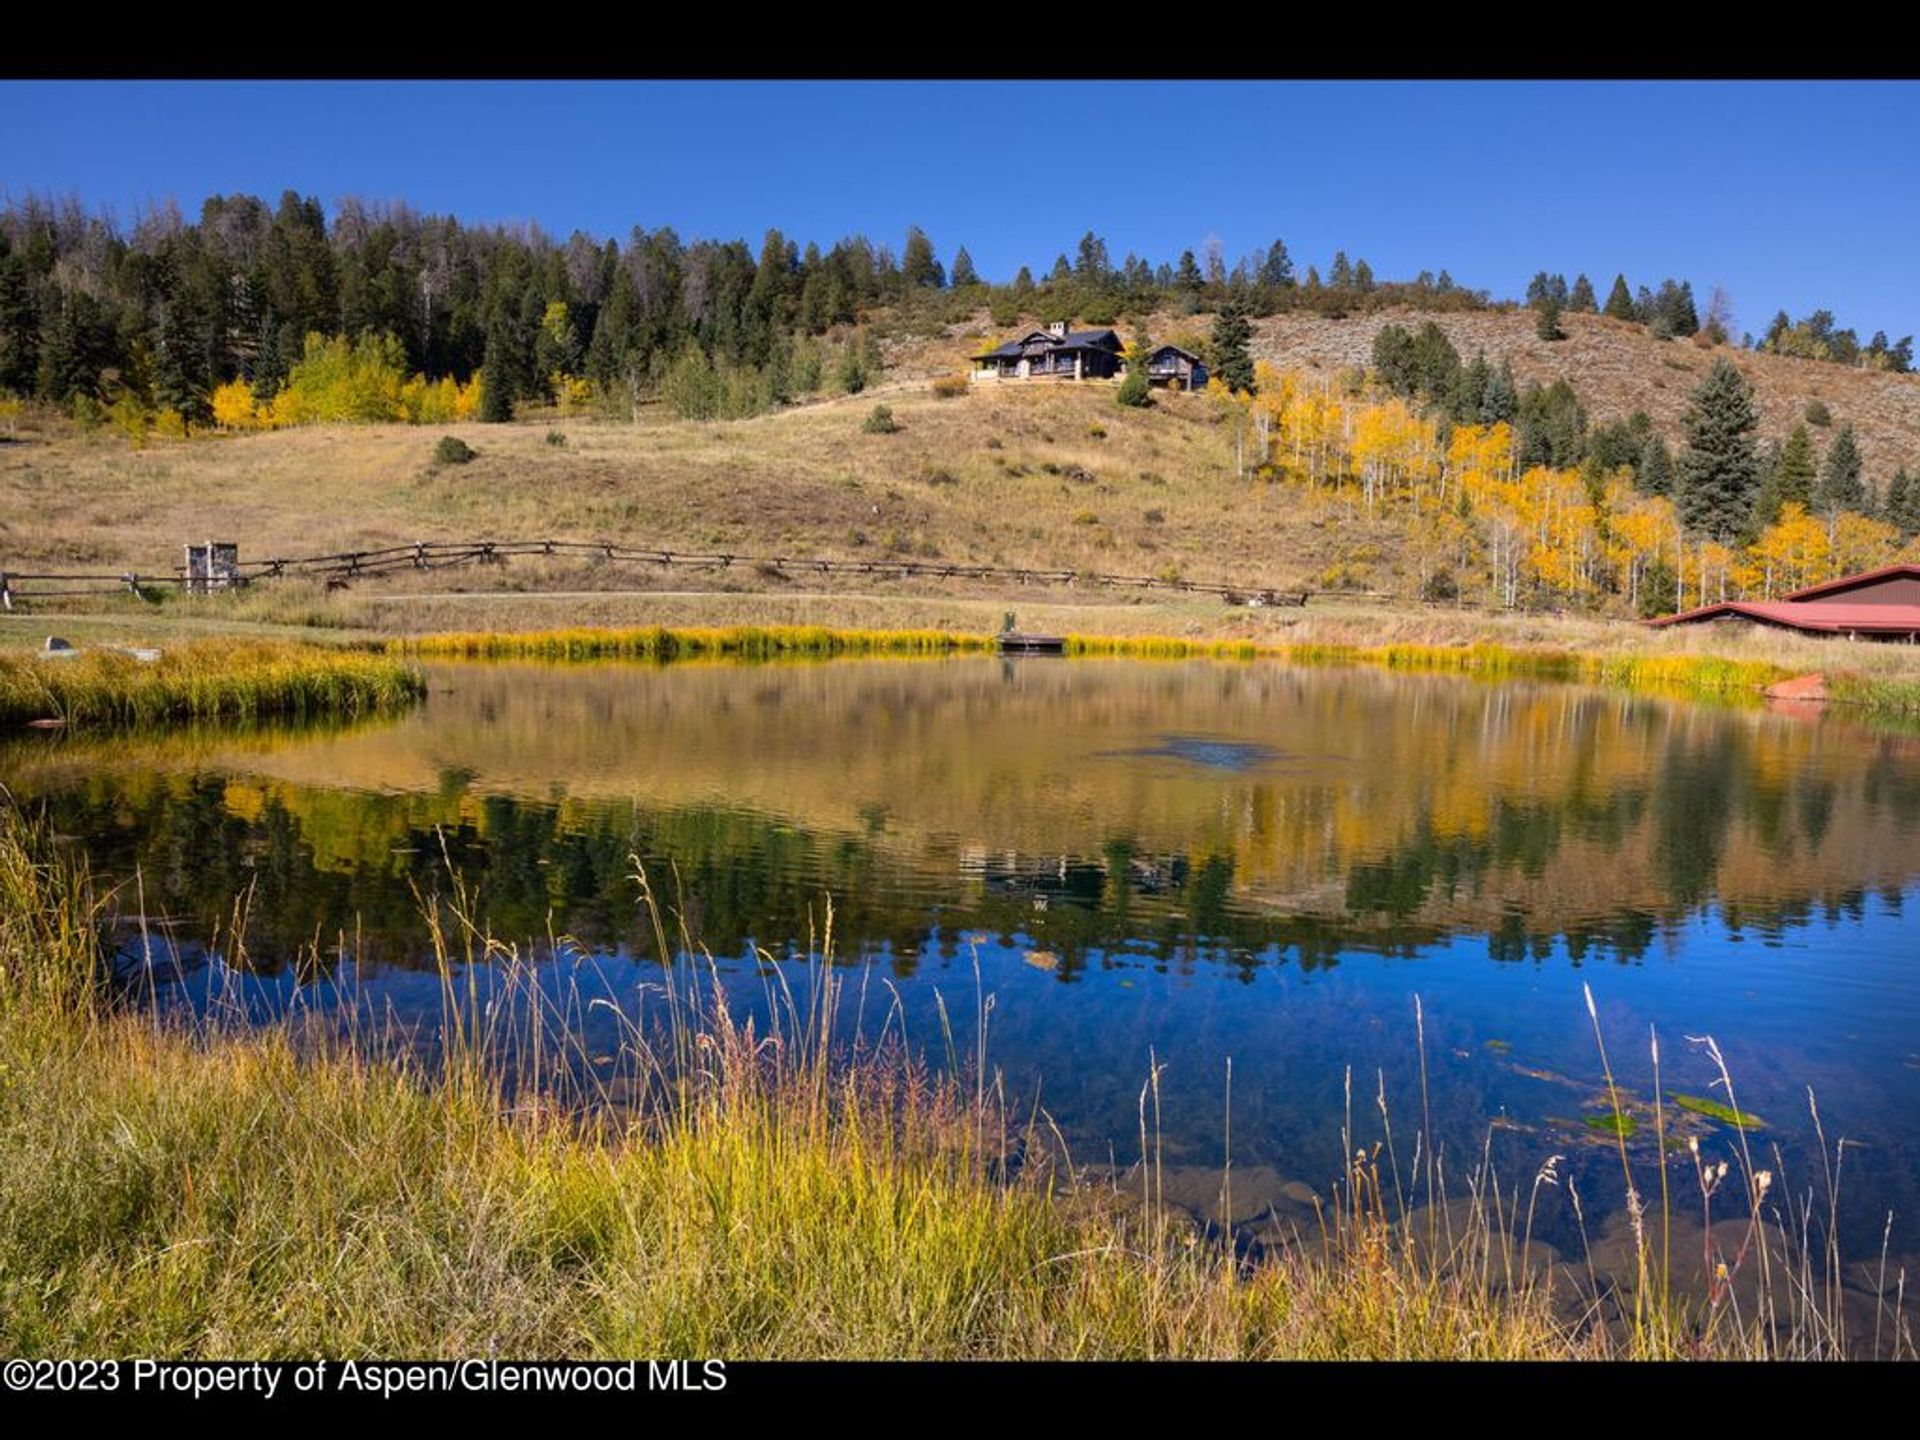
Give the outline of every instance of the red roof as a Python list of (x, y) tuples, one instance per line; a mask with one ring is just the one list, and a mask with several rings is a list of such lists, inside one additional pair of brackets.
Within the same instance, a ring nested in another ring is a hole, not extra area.
[(1920, 578), (1920, 564), (1898, 563), (1877, 570), (1845, 576), (1796, 591), (1784, 596), (1785, 600), (1797, 602), (1813, 599), (1832, 592), (1852, 589), (1865, 584), (1898, 577)]
[(1805, 631), (1828, 633), (1897, 634), (1920, 634), (1920, 605), (1854, 604), (1832, 602), (1810, 605), (1791, 600), (1762, 602), (1728, 601), (1650, 620), (1655, 627), (1737, 616)]

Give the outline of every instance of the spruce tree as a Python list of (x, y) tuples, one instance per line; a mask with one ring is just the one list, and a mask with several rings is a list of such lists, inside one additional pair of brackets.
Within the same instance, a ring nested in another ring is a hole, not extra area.
[(901, 261), (901, 276), (907, 286), (917, 288), (941, 288), (945, 282), (944, 272), (935, 254), (932, 242), (919, 226), (909, 226)]
[(1733, 540), (1750, 518), (1759, 479), (1754, 435), (1759, 422), (1750, 386), (1733, 363), (1722, 357), (1694, 390), (1683, 423), (1686, 439), (1677, 467), (1679, 509), (1684, 523), (1697, 534), (1725, 543)]
[(1623, 275), (1617, 274), (1610, 291), (1603, 314), (1616, 319), (1631, 321), (1637, 319), (1634, 301)]
[(1141, 408), (1152, 404), (1151, 388), (1147, 372), (1148, 358), (1153, 348), (1152, 341), (1143, 329), (1136, 336), (1126, 355), (1127, 371), (1116, 393), (1116, 401), (1121, 407)]
[(1345, 290), (1352, 287), (1354, 277), (1351, 263), (1345, 251), (1336, 251), (1328, 276), (1328, 285), (1335, 290)]
[(1805, 424), (1797, 424), (1783, 445), (1762, 494), (1756, 517), (1762, 528), (1777, 519), (1781, 506), (1795, 502), (1805, 508), (1811, 507), (1816, 472), (1814, 448)]
[(1255, 384), (1253, 363), (1249, 349), (1252, 333), (1243, 304), (1235, 298), (1224, 304), (1215, 319), (1212, 335), (1215, 365), (1214, 372), (1231, 390), (1252, 393)]
[(1513, 423), (1520, 407), (1518, 393), (1509, 361), (1503, 359), (1500, 368), (1492, 374), (1481, 401), (1480, 424)]
[(1593, 313), (1597, 308), (1596, 296), (1591, 281), (1583, 272), (1577, 276), (1572, 288), (1568, 302), (1568, 309), (1582, 313)]
[(1672, 494), (1674, 473), (1672, 457), (1664, 439), (1656, 435), (1645, 446), (1637, 472), (1637, 483), (1640, 490), (1649, 495), (1668, 496)]
[(1864, 511), (1867, 499), (1862, 477), (1862, 462), (1853, 426), (1849, 421), (1841, 425), (1828, 449), (1813, 496), (1814, 507), (1820, 514), (1831, 517), (1843, 510)]
[(1920, 533), (1920, 480), (1914, 480), (1904, 466), (1897, 469), (1890, 481), (1886, 492), (1885, 519), (1898, 530), (1903, 540), (1910, 540)]
[(1561, 306), (1557, 299), (1549, 293), (1538, 305), (1537, 336), (1545, 342), (1556, 342), (1566, 339), (1565, 333), (1560, 324)]
[(1283, 240), (1276, 239), (1265, 255), (1259, 274), (1260, 283), (1276, 288), (1293, 284), (1293, 268), (1290, 256)]
[(514, 385), (504, 343), (500, 338), (490, 337), (486, 345), (481, 373), (480, 420), (491, 423), (509, 423), (513, 418)]
[(955, 251), (950, 277), (951, 285), (955, 288), (977, 284), (979, 278), (967, 249), (963, 246)]

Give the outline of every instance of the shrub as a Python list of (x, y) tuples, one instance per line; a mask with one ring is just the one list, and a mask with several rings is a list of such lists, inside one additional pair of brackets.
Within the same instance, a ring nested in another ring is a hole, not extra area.
[(547, 433), (545, 439), (547, 445), (555, 447), (564, 447), (567, 443), (567, 437), (564, 432), (551, 428)]
[(876, 404), (868, 414), (862, 424), (862, 432), (872, 434), (893, 434), (901, 428), (895, 419), (890, 407), (885, 404)]
[(1073, 517), (1073, 523), (1077, 525), (1090, 526), (1099, 524), (1099, 517), (1093, 511), (1083, 510), (1076, 513)]
[(1136, 367), (1129, 371), (1122, 381), (1116, 393), (1116, 402), (1121, 406), (1131, 408), (1144, 408), (1152, 403), (1151, 390), (1143, 369)]
[(1102, 440), (1107, 438), (1108, 432), (1104, 427), (1096, 423), (1090, 426), (1088, 432), (1089, 438), (1097, 440)]
[(1807, 404), (1804, 414), (1807, 423), (1819, 427), (1831, 426), (1832, 418), (1830, 410), (1822, 400), (1814, 399)]
[(966, 375), (949, 375), (938, 377), (933, 380), (930, 387), (935, 398), (944, 399), (958, 398), (968, 393), (971, 383)]
[(458, 436), (444, 435), (438, 441), (434, 450), (434, 463), (438, 465), (463, 465), (477, 458), (477, 452)]
[(1164, 523), (1165, 516), (1163, 511), (1157, 508), (1151, 508), (1146, 511), (1143, 518), (1147, 524), (1156, 525)]
[(1421, 598), (1430, 603), (1450, 602), (1456, 600), (1459, 594), (1458, 583), (1450, 570), (1443, 568), (1430, 573), (1420, 587)]
[(949, 470), (943, 467), (937, 467), (926, 472), (923, 478), (929, 486), (954, 486), (958, 484), (957, 477)]

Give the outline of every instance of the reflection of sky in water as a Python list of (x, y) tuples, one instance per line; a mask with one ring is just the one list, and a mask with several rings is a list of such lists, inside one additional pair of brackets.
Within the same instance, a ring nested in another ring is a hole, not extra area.
[[(296, 993), (288, 960), (314, 944), (360, 956), (359, 1006), (431, 1029), (441, 1013), (438, 980), (422, 969), (414, 889), (445, 890), (448, 860), (505, 936), (578, 935), (592, 959), (543, 965), (540, 983), (580, 1000), (589, 1054), (618, 1048), (615, 1015), (584, 1001), (603, 994), (630, 1009), (653, 968), (630, 856), (716, 955), (741, 1004), (761, 993), (750, 946), (802, 943), (830, 895), (850, 1006), (864, 987), (870, 1028), (899, 991), (914, 1043), (941, 1055), (936, 989), (970, 1048), (976, 953), (992, 1009), (988, 1052), (1017, 1095), (1044, 1104), (1085, 1160), (1137, 1152), (1140, 1088), (1157, 1057), (1166, 1159), (1195, 1167), (1222, 1163), (1225, 1061), (1234, 1061), (1233, 1160), (1323, 1185), (1340, 1161), (1345, 1072), (1352, 1067), (1356, 1140), (1379, 1137), (1375, 1095), (1384, 1084), (1399, 1142), (1409, 1144), (1422, 1107), (1413, 997), (1424, 1002), (1431, 1116), (1449, 1162), (1464, 1174), (1500, 1115), (1493, 1151), (1510, 1186), (1562, 1151), (1597, 1208), (1619, 1191), (1618, 1158), (1581, 1125), (1601, 1075), (1580, 987), (1592, 984), (1616, 1074), (1636, 1096), (1650, 1093), (1646, 1027), (1659, 1026), (1668, 1092), (1710, 1093), (1711, 1068), (1686, 1035), (1715, 1035), (1732, 1065), (1742, 1108), (1765, 1117), (1758, 1158), (1806, 1184), (1816, 1163), (1805, 1094), (1815, 1088), (1830, 1138), (1847, 1135), (1844, 1216), (1854, 1244), (1876, 1251), (1886, 1208), (1899, 1210), (1895, 1249), (1920, 1249), (1920, 952), (1906, 907), (1920, 903), (1920, 762), (1911, 739), (1569, 690), (1261, 667), (1057, 665), (1012, 674), (991, 662), (732, 669), (446, 670), (426, 711), (396, 725), (254, 744), (211, 736), (187, 748), (15, 749), (0, 764), (110, 876), (138, 871), (157, 932), (194, 950), (248, 893), (251, 973), (234, 983), (263, 1015)], [(323, 1009), (338, 1001), (325, 957), (301, 1002)], [(192, 970), (167, 993), (203, 996), (211, 970)]]

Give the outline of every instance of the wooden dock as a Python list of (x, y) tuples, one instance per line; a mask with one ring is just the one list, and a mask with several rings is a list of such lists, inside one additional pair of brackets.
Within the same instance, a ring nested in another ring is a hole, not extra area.
[(1009, 631), (1000, 633), (996, 638), (999, 653), (1009, 655), (1064, 655), (1066, 651), (1066, 637)]

